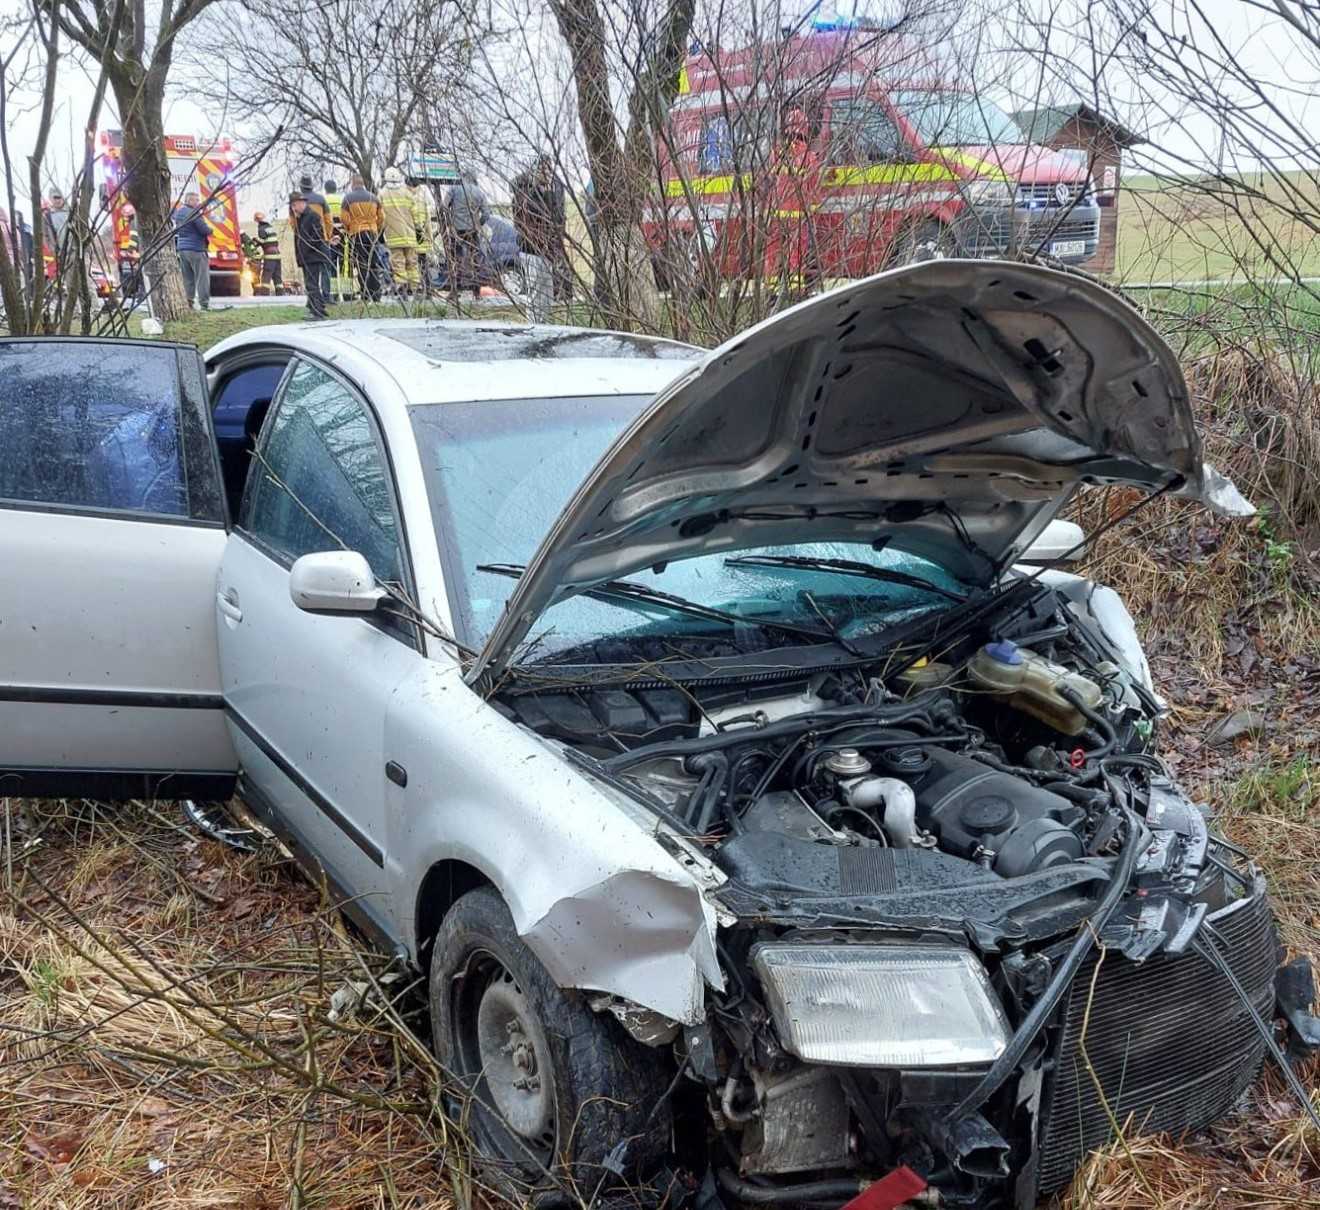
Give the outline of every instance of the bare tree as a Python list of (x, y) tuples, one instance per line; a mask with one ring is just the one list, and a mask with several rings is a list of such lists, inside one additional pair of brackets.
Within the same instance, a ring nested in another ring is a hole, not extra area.
[(459, 98), (475, 45), (486, 36), (482, 15), (469, 0), (390, 0), (369, 4), (358, 0), (282, 3), (277, 0), (242, 0), (237, 12), (211, 15), (203, 29), (233, 49), (232, 57), (198, 52), (189, 60), (198, 97), (224, 96), (232, 118), (251, 135), (264, 138), (283, 126), (278, 152), (291, 170), (315, 167), (362, 174), (370, 184), (383, 166), (397, 163), (403, 149), (419, 141), (424, 110), (445, 108)]
[[(149, 14), (145, 0), (130, 0), (113, 4), (106, 0), (37, 0), (52, 12), (64, 34), (99, 62), (114, 96), (123, 135), (124, 162), (132, 167), (122, 187), (136, 211), (144, 243), (161, 244), (171, 227), (170, 176), (164, 141), (164, 100), (181, 33), (216, 0), (159, 0), (158, 11)], [(182, 283), (177, 258), (162, 255), (155, 260), (157, 314), (163, 319), (174, 319), (183, 309)]]
[[(41, 206), (47, 183), (57, 184), (47, 160), (62, 66), (69, 62), (69, 54), (61, 40), (61, 29), (49, 3), (38, 3), (29, 15), (5, 31), (12, 40), (0, 54), (0, 157), (6, 180), (4, 239), (0, 239), (0, 298), (4, 302), (5, 323), (9, 333), (71, 332), (76, 315), (81, 317), (81, 331), (90, 332), (95, 314), (88, 269), (102, 251), (96, 233), (104, 214), (93, 191), (94, 137), (105, 97), (107, 78), (103, 65), (96, 75), (92, 99), (82, 124), (83, 144), (79, 167), (68, 192), (73, 205), (60, 225), (46, 218)], [(33, 223), (30, 237), (20, 227), (8, 118), (25, 88), (35, 92), (39, 123), (27, 161), (27, 185)], [(108, 19), (112, 30), (119, 27), (126, 11), (126, 0), (118, 0)]]

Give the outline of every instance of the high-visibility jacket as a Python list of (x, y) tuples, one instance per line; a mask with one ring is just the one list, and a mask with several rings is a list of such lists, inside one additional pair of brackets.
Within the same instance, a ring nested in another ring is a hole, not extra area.
[(332, 220), (340, 217), (342, 202), (342, 195), (338, 193), (330, 193), (325, 195), (326, 204)]
[(261, 249), (263, 259), (279, 260), (281, 256), (279, 233), (275, 226), (266, 220), (258, 222), (256, 236)]
[(382, 205), (375, 195), (365, 188), (354, 188), (344, 195), (341, 210), (342, 223), (348, 235), (353, 236), (364, 233), (377, 233), (382, 230), (383, 220)]
[(426, 202), (425, 191), (419, 186), (413, 186), (413, 220), (418, 249), (425, 252), (430, 250), (434, 242), (430, 212)]
[(819, 158), (804, 141), (792, 141), (778, 148), (772, 169), (772, 205), (775, 218), (802, 218), (812, 213), (819, 205), (821, 165)]
[(384, 237), (387, 247), (417, 249), (415, 214), (415, 199), (411, 190), (404, 187), (383, 188), (380, 195)]

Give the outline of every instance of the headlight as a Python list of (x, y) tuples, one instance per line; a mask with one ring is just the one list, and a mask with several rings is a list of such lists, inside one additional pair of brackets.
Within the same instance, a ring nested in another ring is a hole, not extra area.
[(762, 984), (783, 1046), (806, 1062), (895, 1068), (990, 1063), (1002, 1053), (1012, 1032), (981, 964), (970, 952), (950, 946), (792, 945), (765, 944), (753, 951), (753, 965)]
[(963, 187), (964, 195), (971, 204), (982, 206), (1009, 206), (1013, 204), (1013, 192), (1006, 181), (977, 180), (968, 182)]

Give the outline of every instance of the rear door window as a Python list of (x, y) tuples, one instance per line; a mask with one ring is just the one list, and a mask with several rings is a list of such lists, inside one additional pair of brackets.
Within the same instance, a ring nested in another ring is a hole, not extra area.
[(171, 345), (134, 342), (54, 339), (0, 341), (0, 505), (16, 509), (31, 505), (66, 511), (224, 522), (218, 472), (197, 354)]

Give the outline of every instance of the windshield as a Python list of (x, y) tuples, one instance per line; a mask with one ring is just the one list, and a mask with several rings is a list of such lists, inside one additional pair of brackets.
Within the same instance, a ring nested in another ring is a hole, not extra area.
[[(706, 555), (635, 573), (627, 582), (737, 617), (739, 622), (607, 590), (567, 598), (548, 609), (534, 628), (523, 658), (531, 660), (579, 658), (584, 660), (649, 658), (675, 640), (717, 640), (719, 651), (757, 650), (812, 640), (769, 625), (772, 621), (820, 635), (839, 634), (850, 640), (927, 609), (946, 607), (962, 593), (961, 585), (942, 568), (911, 554), (850, 543), (802, 543)], [(516, 584), (518, 570), (529, 561), (573, 493), (614, 440), (649, 404), (650, 396), (596, 397), (417, 405), (411, 411), (454, 616), (465, 643), (477, 648), (487, 640)], [(889, 570), (931, 581), (933, 588), (869, 578), (870, 569)], [(797, 565), (747, 565), (743, 556), (796, 556)], [(863, 566), (848, 569), (802, 566), (801, 560), (837, 559)]]
[(1028, 141), (1012, 118), (989, 99), (968, 93), (930, 90), (896, 91), (890, 100), (914, 127), (925, 144), (930, 147), (1023, 145)]

